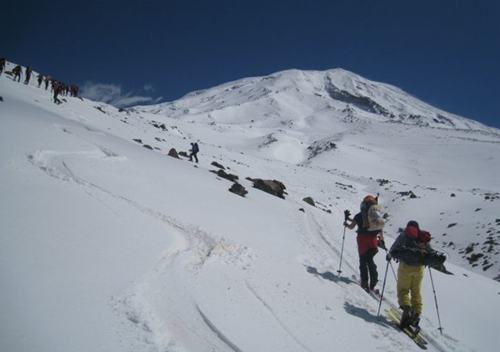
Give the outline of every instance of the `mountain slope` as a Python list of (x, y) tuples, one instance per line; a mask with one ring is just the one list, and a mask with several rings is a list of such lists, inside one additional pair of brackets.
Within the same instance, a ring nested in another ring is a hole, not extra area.
[(351, 72), (340, 69), (325, 71), (310, 71), (290, 70), (263, 77), (249, 78), (228, 83), (209, 89), (192, 93), (174, 102), (152, 106), (139, 107), (135, 110), (173, 117), (194, 117), (204, 122), (235, 123), (244, 122), (249, 123), (256, 120), (259, 126), (275, 117), (295, 121), (312, 115), (327, 116), (342, 120), (366, 119), (433, 127), (474, 130), (498, 133), (496, 129), (487, 127), (478, 122), (454, 115), (432, 107), (393, 86), (368, 80)]
[[(381, 150), (380, 139), (391, 143), (397, 132), (384, 134), (373, 123), (334, 122), (340, 128), (332, 133), (325, 126), (313, 137), (289, 127), (272, 128), (272, 122), (284, 126), (277, 117), (252, 128), (246, 123), (199, 122), (197, 114), (174, 118), (143, 112), (120, 112), (109, 105), (69, 98), (59, 107), (51, 102), (49, 92), (0, 77), (1, 152), (0, 215), (0, 348), (7, 351), (257, 351), (330, 351), (334, 345), (346, 350), (419, 351), (417, 345), (377, 316), (378, 304), (349, 279), (359, 271), (355, 235), (346, 233), (341, 277), (335, 279), (342, 243), (342, 210), (356, 210), (362, 195), (380, 191), (381, 199), (391, 216), (386, 238), (390, 245), (396, 229), (414, 216), (430, 231), (441, 222), (428, 216), (446, 208), (443, 221), (461, 218), (467, 209), (480, 201), (483, 210), (476, 212), (488, 221), (497, 208), (494, 203), (449, 182), (447, 190), (431, 190), (427, 182), (445, 184), (432, 164), (423, 162), (422, 175), (383, 184), (366, 173), (354, 173), (355, 164), (372, 163), (370, 156)], [(428, 271), (424, 283), (424, 317), (421, 323), (434, 351), (492, 350), (498, 343), (495, 330), (498, 323), (497, 282), (450, 263), (448, 267), (455, 275), (433, 274), (445, 335), (440, 336)], [(288, 188), (285, 201), (253, 188), (247, 177), (282, 180)], [(243, 198), (227, 191), (232, 183), (213, 174), (212, 160), (224, 165), (228, 173), (236, 174), (249, 193)], [(169, 149), (187, 150), (190, 141), (200, 139), (200, 165), (167, 156)], [(491, 134), (454, 131), (452, 136), (477, 138), (490, 160), (495, 160), (495, 137)], [(338, 146), (309, 158), (309, 146), (331, 134), (338, 139)], [(427, 140), (446, 140), (439, 130), (404, 126), (403, 133), (417, 133)], [(396, 305), (396, 281), (389, 272), (383, 309)], [(451, 210), (447, 192), (454, 188), (457, 208), (461, 215)], [(421, 198), (411, 199), (396, 193), (411, 188)], [(387, 266), (382, 252), (375, 257), (381, 274)], [(306, 195), (316, 199), (316, 208), (301, 201)], [(441, 160), (459, 155), (450, 146)], [(403, 151), (392, 168), (397, 169), (406, 160)], [(307, 120), (303, 120), (302, 131), (314, 130)], [(289, 106), (297, 103), (290, 98), (283, 97)], [(341, 161), (344, 155), (358, 157)], [(372, 127), (379, 133), (369, 136)], [(465, 173), (460, 182), (468, 182)]]
[[(346, 176), (368, 186), (371, 191), (380, 193), (389, 213), (396, 218), (417, 217), (426, 219), (440, 245), (456, 262), (495, 278), (500, 272), (500, 235), (498, 227), (498, 207), (499, 189), (496, 175), (500, 172), (500, 131), (434, 108), (389, 85), (369, 81), (348, 71), (337, 69), (323, 72), (290, 70), (265, 77), (244, 79), (188, 95), (184, 98), (171, 103), (131, 109), (129, 113), (138, 115), (151, 113), (159, 121), (178, 124), (182, 121), (203, 128), (203, 133), (192, 134), (194, 138), (213, 143), (232, 152), (237, 151), (257, 157), (313, 168), (322, 173)], [(302, 187), (300, 178), (279, 175), (287, 185)], [(320, 181), (326, 194), (339, 185)], [(333, 198), (325, 197), (322, 201), (326, 204)], [(395, 232), (403, 224), (393, 224)], [(405, 199), (412, 194), (409, 204)]]

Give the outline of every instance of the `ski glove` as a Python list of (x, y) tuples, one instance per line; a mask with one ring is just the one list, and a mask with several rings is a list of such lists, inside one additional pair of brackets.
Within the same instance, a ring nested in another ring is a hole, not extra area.
[(345, 220), (348, 220), (351, 214), (349, 210), (345, 210), (344, 212), (345, 218)]
[(386, 261), (390, 262), (392, 258), (392, 256), (389, 252), (386, 256)]

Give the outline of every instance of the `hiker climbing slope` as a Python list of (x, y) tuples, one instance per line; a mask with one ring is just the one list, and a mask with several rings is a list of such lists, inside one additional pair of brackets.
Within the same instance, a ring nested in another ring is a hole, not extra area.
[[(378, 282), (378, 276), (377, 267), (373, 260), (378, 251), (378, 238), (383, 239), (383, 234), (382, 230), (386, 221), (381, 217), (381, 209), (378, 205), (378, 199), (370, 195), (364, 198), (360, 206), (360, 212), (354, 216), (353, 220), (347, 219), (343, 225), (352, 230), (357, 225), (357, 236), (358, 250), (360, 261), (360, 266), (361, 286), (366, 290), (373, 290)], [(350, 214), (347, 209), (345, 213)]]
[(413, 221), (409, 221), (405, 229), (397, 238), (390, 250), (387, 256), (387, 260), (395, 259), (400, 261), (398, 271), (398, 281), (397, 285), (398, 301), (400, 307), (403, 311), (401, 321), (401, 327), (412, 326), (417, 327), (422, 313), (423, 302), (421, 291), (421, 286), (424, 274), (424, 266), (439, 266), (443, 264), (446, 258), (444, 254), (433, 250), (430, 245), (431, 236), (429, 232), (421, 230), (418, 223)]
[(14, 74), (13, 80), (15, 81), (17, 77), (17, 82), (20, 82), (21, 79), (22, 69), (20, 65), (16, 65), (12, 71)]
[(192, 161), (193, 156), (194, 158), (197, 164), (198, 163), (198, 159), (197, 155), (199, 151), (199, 148), (197, 143), (195, 142), (196, 143), (191, 143), (191, 148), (190, 153), (191, 151), (189, 158), (190, 156), (189, 161)]

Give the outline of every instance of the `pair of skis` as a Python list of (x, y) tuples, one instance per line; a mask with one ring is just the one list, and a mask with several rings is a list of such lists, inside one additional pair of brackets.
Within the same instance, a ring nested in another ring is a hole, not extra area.
[[(390, 310), (385, 310), (386, 315), (389, 320), (393, 323), (403, 332), (415, 342), (421, 349), (427, 350), (427, 346), (428, 342), (419, 334), (420, 330), (420, 327), (415, 328), (410, 326), (402, 329), (400, 325), (401, 321), (401, 314), (394, 308), (390, 308)], [(373, 298), (379, 302), (382, 298), (380, 293), (378, 289), (371, 290), (362, 288), (366, 292)], [(353, 275), (352, 280), (356, 282), (361, 286), (361, 282)]]
[(426, 350), (428, 342), (419, 334), (421, 328), (415, 328), (411, 326), (407, 327), (403, 329), (400, 325), (401, 321), (401, 315), (394, 307), (389, 310), (385, 310), (386, 315), (388, 319), (396, 325), (403, 332), (408, 336), (422, 349)]
[[(394, 308), (390, 308), (390, 310), (385, 310), (386, 315), (389, 320), (394, 324), (404, 333), (409, 337), (422, 349), (427, 350), (427, 346), (428, 342), (420, 335), (420, 327), (415, 328), (410, 326), (402, 329), (400, 325), (401, 319), (401, 314)], [(366, 292), (373, 298), (379, 302), (382, 298), (382, 297), (378, 289), (371, 290), (361, 287), (361, 283), (354, 274), (351, 278), (352, 281), (356, 283)]]

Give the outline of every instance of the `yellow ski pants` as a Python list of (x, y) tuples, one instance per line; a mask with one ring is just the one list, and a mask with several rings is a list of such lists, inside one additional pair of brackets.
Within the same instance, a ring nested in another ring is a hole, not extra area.
[(409, 266), (402, 262), (400, 262), (398, 270), (398, 282), (397, 284), (398, 300), (400, 307), (407, 306), (413, 307), (416, 313), (420, 316), (422, 313), (423, 302), (421, 292), (421, 286), (424, 273), (424, 266)]

